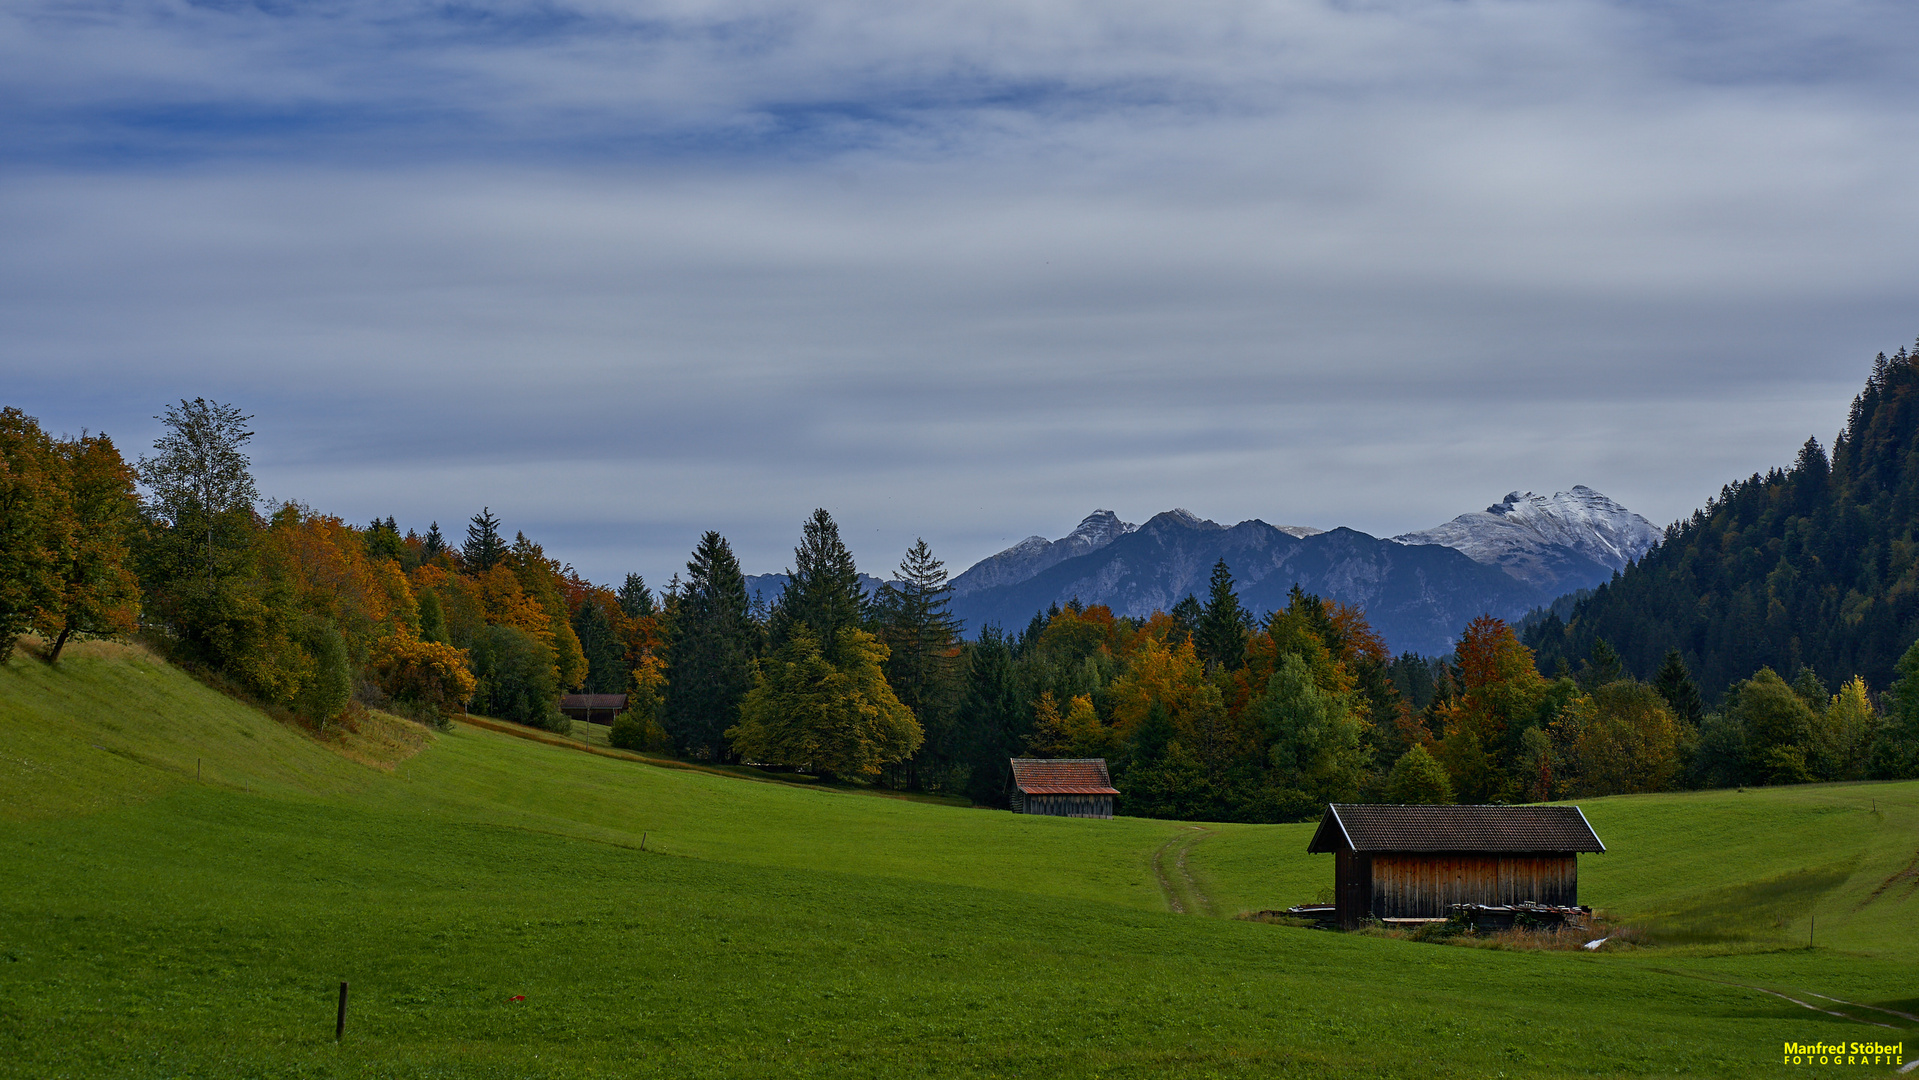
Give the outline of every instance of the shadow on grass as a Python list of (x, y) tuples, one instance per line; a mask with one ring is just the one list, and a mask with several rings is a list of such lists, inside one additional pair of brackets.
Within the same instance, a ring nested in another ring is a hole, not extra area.
[(1852, 873), (1853, 863), (1847, 862), (1806, 869), (1684, 898), (1672, 910), (1641, 913), (1627, 921), (1649, 945), (1668, 946), (1765, 943), (1783, 940), (1792, 922), (1809, 914), (1819, 899), (1845, 882)]

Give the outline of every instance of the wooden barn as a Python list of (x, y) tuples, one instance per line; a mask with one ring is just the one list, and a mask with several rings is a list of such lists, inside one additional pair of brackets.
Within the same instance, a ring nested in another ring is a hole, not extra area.
[(1566, 907), (1578, 905), (1577, 855), (1606, 850), (1578, 807), (1534, 806), (1425, 806), (1330, 804), (1309, 846), (1309, 852), (1336, 855), (1335, 916), (1340, 926), (1351, 929), (1366, 919), (1444, 919), (1453, 904), (1508, 905), (1527, 902)]
[(1018, 813), (1111, 819), (1118, 790), (1112, 787), (1105, 759), (1096, 759), (1011, 759), (1013, 783), (1010, 799), (1013, 810)]
[(560, 711), (570, 719), (602, 724), (610, 724), (615, 716), (626, 708), (628, 694), (570, 694), (561, 696)]

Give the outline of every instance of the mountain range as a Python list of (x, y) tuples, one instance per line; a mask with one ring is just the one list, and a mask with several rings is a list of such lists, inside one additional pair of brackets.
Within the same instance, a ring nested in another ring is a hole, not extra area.
[(1186, 595), (1204, 596), (1214, 563), (1224, 558), (1233, 573), (1240, 602), (1259, 616), (1282, 606), (1292, 586), (1360, 607), (1394, 652), (1444, 653), (1470, 619), (1489, 613), (1512, 621), (1564, 594), (1604, 582), (1659, 541), (1661, 533), (1645, 519), (1588, 487), (1547, 496), (1515, 492), (1483, 511), (1465, 514), (1432, 529), (1385, 539), (1343, 527), (1328, 531), (1249, 520), (1227, 527), (1181, 509), (1165, 512), (1136, 527), (1107, 509), (1093, 512), (1068, 536), (1052, 541), (1034, 535), (982, 561), (953, 578), (953, 611), (973, 634), (990, 623), (1016, 630), (1049, 606), (1073, 601), (1107, 605), (1118, 614), (1141, 616), (1170, 608)]

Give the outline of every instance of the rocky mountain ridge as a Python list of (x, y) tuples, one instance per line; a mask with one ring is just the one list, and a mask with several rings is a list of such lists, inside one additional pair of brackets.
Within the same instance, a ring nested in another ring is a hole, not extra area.
[(1465, 514), (1432, 529), (1385, 539), (1346, 528), (1277, 527), (1256, 519), (1228, 527), (1181, 509), (1161, 513), (1137, 528), (1104, 509), (1088, 516), (1074, 532), (1054, 542), (1031, 536), (955, 577), (953, 610), (974, 634), (989, 622), (1010, 630), (1023, 627), (1036, 611), (1072, 600), (1108, 605), (1118, 614), (1142, 616), (1170, 608), (1186, 595), (1204, 595), (1213, 564), (1223, 558), (1232, 569), (1241, 603), (1259, 615), (1282, 606), (1292, 586), (1360, 607), (1395, 651), (1446, 652), (1464, 624), (1486, 612), (1512, 621), (1568, 592), (1601, 584), (1656, 543), (1661, 533), (1645, 519), (1587, 486), (1549, 496), (1515, 492), (1485, 511)]

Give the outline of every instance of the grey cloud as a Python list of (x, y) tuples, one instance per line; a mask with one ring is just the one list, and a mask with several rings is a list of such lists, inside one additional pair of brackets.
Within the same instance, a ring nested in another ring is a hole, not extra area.
[(0, 177), (0, 369), (7, 397), (60, 429), (105, 428), (138, 450), (166, 400), (203, 393), (256, 411), (262, 489), (362, 521), (378, 513), (454, 531), (483, 503), (603, 581), (635, 568), (662, 583), (706, 527), (732, 536), (752, 571), (783, 566), (806, 511), (833, 508), (868, 571), (884, 570), (920, 534), (958, 568), (1033, 531), (1058, 536), (1096, 505), (1136, 520), (1178, 504), (1210, 517), (1399, 532), (1431, 525), (1517, 489), (1593, 485), (1659, 523), (1688, 512), (1727, 480), (1786, 460), (1808, 433), (1830, 438), (1872, 355), (1916, 333), (1913, 93), (1887, 44), (1915, 26), (1905, 7), (1869, 4), (1655, 5), (1580, 3), (957, 4), (609, 3), (476, 7), (345, 2), (299, 8), (21, 5), (0, 16), (0, 86), (18, 101)]

